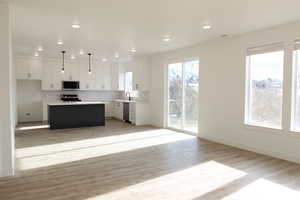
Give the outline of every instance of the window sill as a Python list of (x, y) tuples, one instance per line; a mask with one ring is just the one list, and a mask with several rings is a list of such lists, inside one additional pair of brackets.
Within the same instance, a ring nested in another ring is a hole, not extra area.
[(263, 133), (280, 135), (284, 137), (292, 137), (298, 139), (300, 139), (300, 129), (299, 131), (291, 130), (285, 130), (277, 128), (268, 127), (264, 127), (254, 123), (247, 123), (243, 122), (243, 127), (250, 131), (254, 132), (263, 132)]
[(282, 134), (283, 132), (283, 131), (282, 127), (278, 128), (269, 126), (264, 125), (266, 124), (261, 125), (263, 124), (258, 124), (254, 123), (244, 122), (243, 125), (247, 127), (246, 128), (252, 131), (258, 131), (265, 132), (278, 133)]

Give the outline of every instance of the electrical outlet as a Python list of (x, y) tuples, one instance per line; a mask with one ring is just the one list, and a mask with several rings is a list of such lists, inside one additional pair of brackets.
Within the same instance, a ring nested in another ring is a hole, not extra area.
[(31, 113), (26, 113), (26, 116), (31, 116)]

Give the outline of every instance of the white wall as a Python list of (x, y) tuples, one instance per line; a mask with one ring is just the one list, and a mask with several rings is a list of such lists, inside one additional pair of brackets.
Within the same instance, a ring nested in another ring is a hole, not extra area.
[(29, 122), (42, 121), (43, 119), (43, 107), (42, 96), (41, 85), (41, 81), (35, 80), (18, 80), (17, 83), (17, 93), (19, 98), (17, 103), (18, 107), (18, 122)]
[(0, 1), (0, 25), (1, 23), (0, 32), (0, 86), (1, 84), (0, 91), (1, 96), (0, 101), (0, 176), (5, 176), (14, 174), (14, 136), (14, 116), (13, 112), (14, 108), (13, 101), (14, 97), (13, 76), (12, 61), (11, 56), (12, 52), (11, 45), (11, 33), (10, 10), (10, 4), (4, 1)]
[(164, 117), (164, 112), (165, 108), (164, 99), (164, 87), (166, 64), (193, 58), (198, 57), (200, 61), (200, 83), (199, 114), (199, 136), (204, 138), (266, 154), (300, 163), (300, 133), (293, 133), (289, 132), (290, 117), (290, 104), (292, 72), (292, 65), (290, 61), (285, 63), (284, 85), (283, 130), (277, 130), (261, 128), (257, 128), (244, 125), (245, 72), (245, 57), (247, 48), (267, 44), (271, 44), (277, 42), (285, 42), (287, 55), (286, 56), (287, 60), (291, 61), (293, 41), (300, 38), (300, 23), (285, 25), (236, 37), (211, 41), (194, 47), (186, 48), (175, 51), (153, 56), (151, 60), (152, 70), (152, 80), (150, 96), (152, 112), (152, 124), (161, 127), (165, 126)]

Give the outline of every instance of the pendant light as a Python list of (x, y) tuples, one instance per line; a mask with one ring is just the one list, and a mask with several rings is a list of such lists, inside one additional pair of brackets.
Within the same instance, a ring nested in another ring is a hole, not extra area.
[(62, 55), (62, 67), (61, 71), (63, 74), (65, 70), (64, 65), (64, 58), (66, 51), (61, 51)]
[(88, 73), (91, 74), (92, 73), (91, 66), (91, 55), (93, 54), (89, 53), (88, 52), (89, 60), (89, 64)]

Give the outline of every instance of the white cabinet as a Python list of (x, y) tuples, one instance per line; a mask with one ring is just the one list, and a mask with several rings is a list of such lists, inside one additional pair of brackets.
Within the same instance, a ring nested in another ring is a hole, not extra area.
[(115, 101), (113, 104), (113, 117), (120, 120), (123, 120), (123, 102)]
[(131, 123), (138, 126), (144, 125), (148, 125), (149, 123), (149, 104), (145, 102), (131, 102), (129, 106), (129, 118)]
[(149, 68), (148, 59), (143, 57), (142, 58), (138, 58), (134, 60), (132, 64), (133, 78), (133, 90), (146, 91), (150, 90), (149, 89), (149, 82), (150, 72)]
[(111, 68), (110, 64), (105, 63), (101, 65), (100, 66), (100, 70), (99, 68), (100, 74), (99, 73), (100, 80), (101, 90), (111, 90)]
[(119, 91), (123, 91), (124, 90), (125, 82), (124, 78), (125, 76), (125, 70), (124, 66), (120, 63), (115, 63), (117, 62), (113, 63), (112, 62), (111, 69), (111, 90)]
[[(83, 90), (97, 91), (106, 90), (112, 90), (112, 83), (114, 82), (111, 77), (112, 73), (111, 64), (109, 63), (104, 63), (95, 60), (92, 64), (92, 72), (90, 75), (88, 72), (88, 64), (87, 60), (82, 60), (78, 59), (74, 60), (65, 60), (64, 73), (61, 72), (62, 68), (62, 61), (59, 59), (45, 59), (33, 57), (18, 57), (15, 59), (16, 71), (16, 75), (17, 79), (24, 80), (42, 80), (42, 90), (62, 90), (62, 81), (80, 81), (80, 89)], [(120, 71), (118, 66), (118, 68), (118, 74)], [(120, 88), (122, 87), (120, 83)]]
[(65, 81), (79, 81), (80, 77), (79, 72), (80, 74), (79, 63), (74, 61), (75, 62), (71, 61), (67, 61), (66, 63), (65, 61), (65, 68), (64, 66), (65, 71), (64, 73), (60, 73), (61, 77), (62, 75), (62, 80)]
[(131, 61), (120, 64), (122, 65), (125, 72), (132, 72), (133, 74), (132, 86), (133, 90), (138, 91), (148, 91), (149, 89), (149, 78), (150, 76), (149, 63), (148, 59), (145, 57), (136, 57)]
[(62, 88), (62, 80), (61, 65), (62, 64), (57, 61), (53, 60), (47, 60), (43, 61), (43, 67), (42, 86), (42, 90), (61, 90)]
[(105, 118), (111, 118), (113, 113), (112, 114), (113, 110), (113, 103), (111, 102), (106, 102), (105, 105)]
[(93, 70), (91, 74), (88, 73), (88, 67), (85, 62), (80, 62), (79, 67), (80, 79), (79, 77), (80, 83), (80, 89), (83, 90), (95, 90), (95, 87), (93, 79), (94, 79), (95, 73), (93, 73)]
[(31, 57), (25, 58), (23, 58), (19, 57), (21, 58), (16, 58), (15, 62), (16, 66), (16, 70), (17, 74), (16, 75), (17, 79), (22, 80), (42, 80), (42, 62), (40, 58)]
[(110, 65), (108, 64), (94, 64), (91, 69), (92, 69), (92, 73), (90, 75), (88, 72), (88, 67), (83, 63), (79, 65), (80, 77), (80, 89), (83, 90), (92, 90), (96, 91), (105, 90), (110, 90), (111, 88), (111, 72)]

